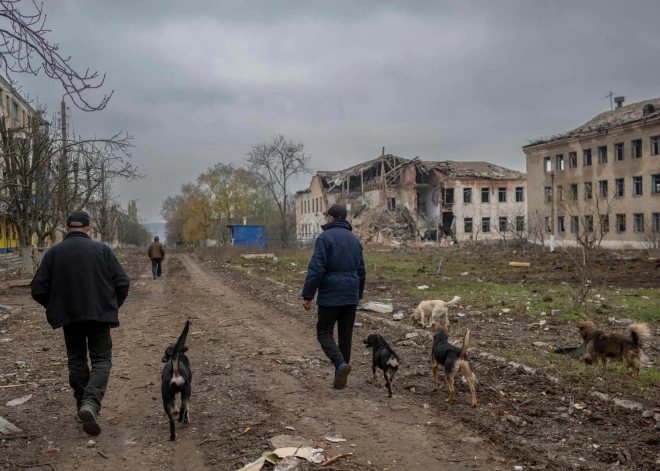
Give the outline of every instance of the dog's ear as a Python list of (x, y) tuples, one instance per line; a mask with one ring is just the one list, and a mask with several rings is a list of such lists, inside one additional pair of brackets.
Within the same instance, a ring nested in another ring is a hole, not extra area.
[(449, 333), (450, 329), (450, 324), (447, 323), (446, 325), (445, 323), (443, 327), (446, 332)]
[(431, 327), (433, 332), (437, 332), (440, 328), (439, 324), (433, 323)]
[(174, 352), (174, 348), (171, 346), (169, 346), (166, 350), (162, 360), (163, 363), (167, 362)]

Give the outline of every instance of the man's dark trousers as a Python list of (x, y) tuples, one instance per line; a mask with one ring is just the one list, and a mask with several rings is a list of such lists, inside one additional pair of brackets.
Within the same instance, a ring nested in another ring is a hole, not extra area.
[[(101, 403), (106, 391), (112, 363), (112, 342), (109, 324), (93, 321), (82, 321), (67, 325), (63, 327), (67, 351), (70, 386), (73, 388), (78, 408), (84, 404), (89, 404), (98, 414), (101, 409)], [(87, 356), (88, 349), (91, 362), (91, 373), (88, 365)]]
[(152, 273), (154, 277), (161, 277), (162, 273), (162, 263), (163, 259), (161, 258), (153, 258), (155, 259), (151, 259), (152, 265)]
[[(325, 354), (332, 362), (336, 368), (343, 363), (350, 363), (352, 337), (356, 313), (357, 305), (348, 305), (346, 306), (318, 306), (317, 338)], [(334, 332), (335, 324), (337, 324), (338, 336), (338, 346), (334, 341)]]

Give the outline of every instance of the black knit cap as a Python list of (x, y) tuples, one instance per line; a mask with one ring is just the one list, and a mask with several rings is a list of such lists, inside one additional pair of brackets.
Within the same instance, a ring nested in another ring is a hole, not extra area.
[(68, 217), (66, 223), (67, 227), (77, 228), (86, 227), (90, 225), (90, 221), (88, 213), (84, 211), (78, 211), (76, 212), (72, 212)]
[(347, 216), (346, 205), (334, 204), (327, 211), (322, 214), (328, 217), (328, 215), (340, 220), (345, 220)]

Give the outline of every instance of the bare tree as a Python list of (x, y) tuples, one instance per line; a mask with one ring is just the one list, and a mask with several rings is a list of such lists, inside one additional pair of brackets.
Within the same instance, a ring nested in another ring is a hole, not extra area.
[(646, 228), (638, 233), (638, 239), (646, 250), (656, 250), (660, 249), (660, 227), (655, 227), (653, 226), (649, 228)]
[(597, 285), (599, 277), (596, 269), (594, 252), (599, 248), (604, 238), (610, 230), (610, 215), (612, 214), (614, 198), (610, 197), (593, 195), (590, 191), (585, 190), (584, 201), (571, 200), (564, 202), (564, 207), (570, 218), (571, 230), (575, 235), (575, 241), (580, 249), (580, 256), (565, 246), (566, 252), (574, 263), (575, 271), (579, 283), (574, 295), (575, 307), (583, 306), (587, 310), (587, 298), (592, 289)]
[[(11, 216), (22, 248), (22, 272), (29, 273), (33, 272), (32, 239), (36, 234), (38, 247), (44, 247), (47, 239), (54, 240), (56, 231), (60, 230), (70, 211), (85, 209), (102, 182), (101, 175), (131, 179), (139, 177), (137, 170), (129, 161), (132, 136), (119, 134), (107, 139), (63, 141), (56, 126), (51, 126), (43, 117), (43, 110), (31, 118), (26, 126), (20, 126), (10, 117), (0, 116), (0, 148), (7, 177), (0, 187), (0, 192), (8, 196)], [(72, 152), (76, 157), (63, 166), (59, 157), (65, 148)], [(84, 179), (79, 175), (84, 168)]]
[[(83, 111), (94, 111), (104, 109), (112, 95), (104, 95), (98, 104), (92, 104), (83, 97), (83, 92), (102, 88), (106, 75), (100, 76), (98, 72), (92, 72), (88, 69), (83, 73), (77, 71), (69, 65), (70, 57), (61, 56), (58, 44), (51, 43), (45, 38), (49, 31), (45, 26), (47, 16), (43, 10), (43, 4), (21, 0), (0, 0), (0, 17), (6, 21), (0, 21), (0, 67), (11, 81), (11, 73), (24, 73), (36, 75), (42, 70), (48, 77), (59, 81), (64, 89), (64, 95), (70, 96), (75, 105)], [(23, 5), (31, 11), (21, 10)]]
[(291, 207), (288, 203), (290, 197), (290, 180), (297, 175), (312, 173), (308, 166), (310, 157), (305, 151), (303, 143), (288, 140), (281, 134), (272, 138), (272, 143), (263, 143), (254, 145), (246, 157), (250, 172), (261, 180), (271, 194), (279, 212), (282, 237), (282, 243), (285, 247), (289, 241), (289, 233), (292, 228), (288, 217)]

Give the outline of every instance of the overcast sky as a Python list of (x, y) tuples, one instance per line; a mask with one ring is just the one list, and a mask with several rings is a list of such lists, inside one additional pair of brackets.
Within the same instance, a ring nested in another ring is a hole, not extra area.
[[(91, 68), (107, 72), (106, 89), (116, 91), (106, 110), (90, 114), (72, 110), (76, 134), (106, 136), (122, 129), (135, 135), (134, 161), (147, 176), (141, 181), (117, 185), (123, 203), (137, 198), (140, 215), (150, 222), (159, 221), (161, 200), (217, 162), (241, 164), (249, 147), (278, 133), (305, 143), (315, 170), (341, 169), (378, 156), (383, 145), (388, 153), (431, 160), (485, 160), (524, 172), (525, 162), (521, 146), (529, 140), (574, 128), (610, 107), (607, 91), (626, 96), (626, 104), (660, 95), (658, 80), (660, 69), (660, 2), (653, 1), (452, 1), (228, 0), (47, 0), (49, 36), (79, 69)], [(27, 91), (54, 110), (63, 94), (56, 84), (43, 76), (20, 79)], [(310, 177), (298, 180), (296, 190), (306, 186)]]

